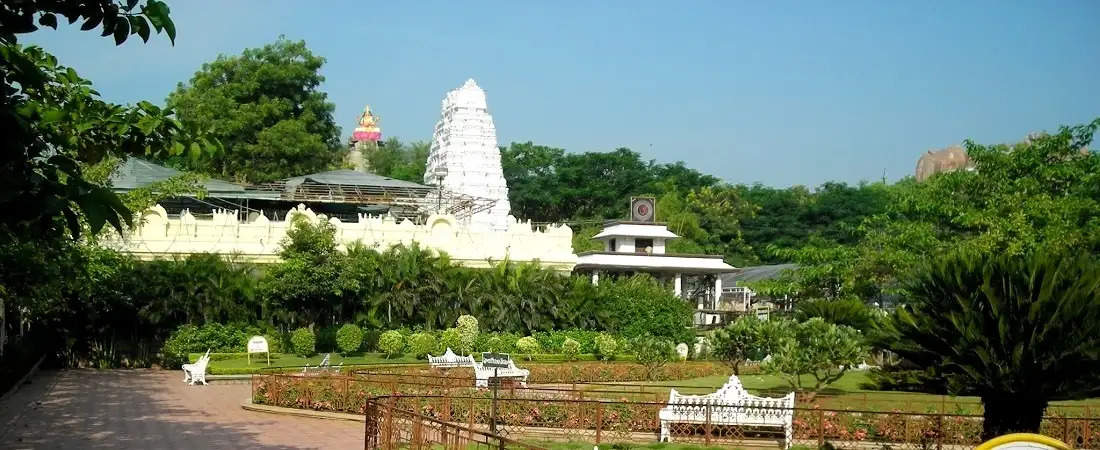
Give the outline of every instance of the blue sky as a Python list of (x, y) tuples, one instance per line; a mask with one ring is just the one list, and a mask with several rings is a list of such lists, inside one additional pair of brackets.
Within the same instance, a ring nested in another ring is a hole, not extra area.
[(168, 0), (179, 33), (174, 47), (161, 35), (144, 45), (136, 37), (116, 49), (112, 40), (68, 26), (34, 33), (23, 40), (41, 45), (88, 78), (109, 101), (151, 100), (157, 103), (208, 60), (285, 37), (305, 40), (314, 52), (327, 58), (322, 86), (336, 106), (336, 118), (346, 137), (364, 103), (381, 115), (383, 134), (407, 140), (429, 140), (444, 93), (472, 76), (486, 90), (501, 144), (528, 140), (577, 152), (629, 147), (656, 161), (680, 161), (730, 182), (814, 186), (828, 180), (855, 182), (910, 175), (921, 152), (971, 139), (984, 143), (1015, 141), (1033, 131), (1086, 122), (1100, 116), (1100, 2), (946, 1), (822, 1), (818, 2), (482, 1), (228, 1)]

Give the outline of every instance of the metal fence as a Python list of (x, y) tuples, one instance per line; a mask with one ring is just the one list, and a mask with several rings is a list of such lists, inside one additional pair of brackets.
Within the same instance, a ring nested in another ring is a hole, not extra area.
[[(525, 388), (512, 383), (500, 387), (494, 413), (491, 391), (474, 387), (471, 378), (432, 374), (359, 372), (353, 375), (264, 374), (252, 377), (252, 402), (277, 406), (367, 415), (367, 448), (391, 448), (395, 446), (517, 446), (548, 441), (565, 441), (590, 443), (655, 442), (660, 430), (659, 411), (666, 406), (667, 386), (650, 386), (607, 384), (594, 391), (590, 385)], [(971, 448), (981, 442), (982, 416), (971, 413), (949, 414), (876, 409), (846, 409), (801, 403), (794, 408), (791, 435), (794, 444), (817, 448), (827, 443), (837, 448), (945, 449)], [(702, 406), (698, 416), (708, 419), (694, 423), (673, 424), (670, 431), (675, 442), (752, 447), (783, 447), (785, 435), (781, 429), (727, 425), (710, 417), (730, 416), (723, 405)], [(1040, 432), (1077, 448), (1100, 448), (1100, 419), (1067, 415), (1055, 410), (1042, 420)], [(392, 434), (379, 435), (382, 424), (388, 423)]]
[(405, 448), (414, 449), (435, 449), (441, 447), (446, 450), (489, 449), (517, 449), (542, 450), (542, 448), (457, 423), (440, 420), (410, 411), (402, 410), (394, 406), (394, 398), (369, 399), (365, 405), (364, 450)]

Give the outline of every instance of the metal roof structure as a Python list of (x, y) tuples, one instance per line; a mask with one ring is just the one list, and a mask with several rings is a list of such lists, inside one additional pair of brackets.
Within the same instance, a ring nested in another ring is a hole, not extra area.
[(742, 283), (779, 278), (786, 270), (797, 270), (798, 264), (779, 264), (744, 267), (735, 272), (721, 275), (723, 285), (734, 286)]
[[(301, 203), (320, 203), (358, 205), (360, 211), (371, 213), (390, 213), (399, 217), (411, 218), (424, 217), (435, 212), (448, 213), (462, 220), (495, 205), (495, 200), (461, 194), (416, 183), (348, 169), (341, 169), (288, 178), (268, 183), (247, 186), (214, 179), (206, 179), (203, 183), (208, 199), (255, 200)], [(129, 158), (111, 178), (112, 187), (117, 192), (126, 192), (182, 175), (183, 172), (138, 158)]]
[[(184, 174), (183, 172), (151, 162), (141, 158), (131, 157), (126, 160), (112, 175), (110, 179), (111, 187), (117, 192), (124, 192), (146, 187), (152, 184), (165, 181)], [(242, 193), (246, 190), (245, 186), (216, 179), (207, 179), (202, 183), (207, 193)]]

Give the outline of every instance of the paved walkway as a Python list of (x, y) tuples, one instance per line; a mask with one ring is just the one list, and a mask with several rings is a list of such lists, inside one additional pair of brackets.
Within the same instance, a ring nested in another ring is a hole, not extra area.
[(239, 406), (251, 394), (248, 383), (212, 383), (208, 386), (188, 386), (182, 382), (182, 372), (155, 370), (68, 370), (41, 372), (27, 385), (0, 405), (0, 449), (105, 448), (131, 449), (258, 448), (283, 449), (321, 448), (340, 449), (362, 449), (362, 423), (285, 416), (246, 411)]

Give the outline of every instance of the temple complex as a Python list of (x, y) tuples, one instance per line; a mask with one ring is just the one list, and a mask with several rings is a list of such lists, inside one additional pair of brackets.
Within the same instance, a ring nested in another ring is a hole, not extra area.
[(349, 143), (349, 152), (346, 158), (345, 162), (358, 172), (366, 173), (369, 169), (369, 165), (367, 157), (372, 151), (376, 150), (382, 137), (381, 130), (378, 124), (378, 117), (374, 116), (368, 104), (360, 116)]
[(488, 110), (485, 92), (470, 78), (460, 87), (447, 93), (442, 102), (441, 117), (435, 128), (424, 177), (425, 184), (434, 185), (446, 190), (495, 201), (492, 207), (473, 215), (470, 226), (495, 230), (507, 230), (510, 220), (510, 206), (508, 198), (508, 189), (503, 175), (494, 122)]

